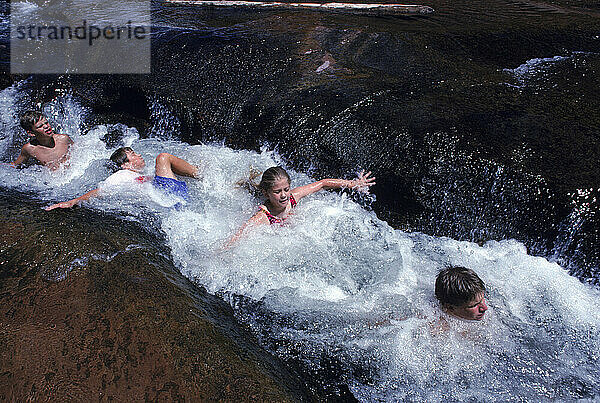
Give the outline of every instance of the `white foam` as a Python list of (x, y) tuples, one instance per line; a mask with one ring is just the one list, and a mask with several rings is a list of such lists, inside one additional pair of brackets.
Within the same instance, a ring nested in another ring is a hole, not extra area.
[[(251, 167), (262, 170), (282, 162), (277, 153), (232, 150), (220, 144), (190, 146), (177, 141), (156, 138), (139, 140), (134, 130), (126, 131), (126, 142), (143, 155), (151, 172), (156, 154), (170, 152), (202, 167), (204, 180), (186, 179), (192, 201), (182, 210), (166, 209), (149, 200), (115, 195), (89, 202), (88, 207), (127, 214), (165, 232), (175, 262), (184, 274), (213, 292), (262, 302), (261, 307), (282, 320), (272, 320), (268, 314), (237, 308), (249, 324), (265, 328), (268, 336), (281, 341), (277, 354), (298, 356), (316, 369), (324, 353), (340, 361), (353, 393), (362, 401), (510, 400), (515, 396), (532, 401), (589, 397), (598, 389), (600, 338), (600, 292), (570, 276), (561, 267), (542, 258), (528, 255), (525, 246), (513, 240), (478, 244), (397, 231), (342, 193), (324, 191), (301, 200), (292, 217), (282, 226), (266, 226), (253, 230), (228, 250), (222, 246), (255, 211), (259, 201), (234, 183), (248, 175)], [(75, 142), (71, 167), (55, 174), (36, 166), (19, 171), (2, 168), (3, 187), (36, 191), (47, 202), (72, 198), (91, 188), (108, 175), (104, 162), (111, 152), (101, 140), (109, 129), (100, 125), (87, 133), (72, 132)], [(475, 323), (449, 319), (447, 331), (435, 330), (441, 314), (432, 292), (436, 272), (448, 265), (462, 265), (474, 269), (487, 284), (489, 309), (484, 321)], [(311, 182), (312, 178), (290, 169), (293, 187)], [(62, 99), (65, 108), (78, 108), (73, 100)]]
[(10, 10), (12, 14), (16, 13), (20, 15), (23, 14), (29, 14), (39, 9), (40, 5), (34, 2), (26, 1), (12, 1)]
[[(483, 400), (516, 392), (532, 399), (573, 396), (577, 382), (598, 386), (591, 373), (598, 373), (598, 363), (591, 358), (599, 346), (600, 302), (598, 291), (581, 283), (556, 264), (539, 257), (528, 256), (525, 246), (513, 240), (478, 244), (394, 230), (342, 194), (323, 192), (304, 199), (285, 225), (260, 228), (250, 233), (233, 248), (221, 252), (219, 248), (253, 212), (256, 200), (231, 184), (253, 165), (262, 169), (274, 164), (274, 155), (232, 151), (225, 148), (204, 146), (204, 156), (216, 169), (205, 178), (212, 186), (196, 196), (203, 200), (201, 208), (168, 216), (161, 227), (168, 235), (174, 256), (186, 274), (212, 291), (242, 295), (262, 302), (267, 309), (290, 317), (286, 325), (271, 324), (270, 333), (303, 347), (307, 360), (316, 360), (320, 351), (338, 350), (349, 359), (374, 364), (382, 379), (370, 387), (355, 379), (353, 391), (365, 399), (397, 400), (417, 396), (421, 399), (440, 401), (449, 396), (460, 400), (474, 398)], [(461, 265), (473, 268), (488, 284), (490, 309), (483, 324), (449, 320), (450, 329), (439, 336), (430, 330), (441, 314), (433, 296), (433, 283), (438, 270), (448, 265)], [(294, 185), (308, 182), (309, 178), (292, 171)], [(392, 388), (408, 377), (414, 386)], [(565, 351), (564, 344), (577, 346)]]

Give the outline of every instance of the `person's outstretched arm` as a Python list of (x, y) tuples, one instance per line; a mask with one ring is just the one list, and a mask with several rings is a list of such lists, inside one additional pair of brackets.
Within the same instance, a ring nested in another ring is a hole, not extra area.
[(223, 247), (225, 249), (230, 247), (234, 244), (241, 238), (243, 237), (246, 230), (253, 226), (264, 225), (268, 225), (269, 221), (265, 213), (261, 209), (249, 219), (229, 240)]
[(68, 201), (66, 201), (54, 204), (45, 208), (46, 212), (57, 208), (70, 208), (80, 203), (93, 197), (97, 197), (100, 189), (95, 189), (88, 192), (81, 196)]
[(328, 189), (347, 188), (359, 190), (363, 190), (375, 184), (375, 177), (371, 177), (371, 171), (367, 172), (366, 175), (363, 170), (359, 175), (357, 179), (352, 180), (338, 179), (323, 179), (313, 183), (295, 188), (292, 191), (295, 198), (297, 200), (323, 189)]

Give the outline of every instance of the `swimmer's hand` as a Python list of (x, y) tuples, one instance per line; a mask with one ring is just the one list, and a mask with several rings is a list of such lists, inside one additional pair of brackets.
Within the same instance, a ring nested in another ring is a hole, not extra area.
[(202, 167), (199, 165), (194, 165), (195, 170), (194, 171), (191, 176), (192, 177), (195, 179), (202, 179), (203, 175), (202, 176), (203, 171)]
[(365, 175), (364, 170), (358, 175), (358, 178), (349, 182), (349, 186), (348, 187), (354, 190), (367, 193), (369, 189), (369, 187), (376, 184), (375, 179), (377, 178), (370, 176), (372, 171), (368, 171)]
[(99, 189), (94, 189), (77, 198), (67, 201), (54, 204), (45, 208), (46, 212), (57, 208), (71, 208), (76, 205), (93, 197), (99, 197)]
[(47, 207), (45, 207), (45, 211), (50, 211), (57, 208), (71, 208), (78, 203), (74, 200), (69, 200), (71, 201), (67, 201), (54, 204)]

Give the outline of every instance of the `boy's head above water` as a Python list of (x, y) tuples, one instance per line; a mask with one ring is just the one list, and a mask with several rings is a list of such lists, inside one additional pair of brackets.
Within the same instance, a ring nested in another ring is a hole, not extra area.
[(141, 155), (133, 151), (133, 149), (129, 147), (121, 147), (114, 152), (110, 157), (111, 161), (115, 163), (120, 169), (128, 169), (134, 171), (142, 171), (145, 166), (145, 162), (141, 156)]
[(20, 118), (20, 125), (28, 134), (33, 135), (50, 136), (53, 134), (53, 130), (47, 120), (43, 113), (33, 110), (27, 110)]
[(471, 320), (482, 320), (488, 308), (485, 299), (485, 284), (473, 270), (464, 267), (456, 266), (442, 270), (438, 275), (435, 284), (435, 294), (440, 303), (443, 310), (451, 315), (464, 319)]

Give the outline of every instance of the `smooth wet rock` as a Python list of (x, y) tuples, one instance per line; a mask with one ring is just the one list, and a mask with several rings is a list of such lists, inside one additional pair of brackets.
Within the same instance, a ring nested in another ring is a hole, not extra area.
[(0, 401), (111, 401), (302, 401), (311, 400), (302, 380), (279, 361), (258, 346), (252, 336), (235, 322), (228, 304), (192, 284), (179, 273), (169, 260), (169, 251), (157, 244), (161, 234), (150, 234), (140, 225), (84, 209), (48, 213), (41, 210), (39, 204), (17, 196), (0, 194), (0, 249), (2, 257), (0, 282)]

